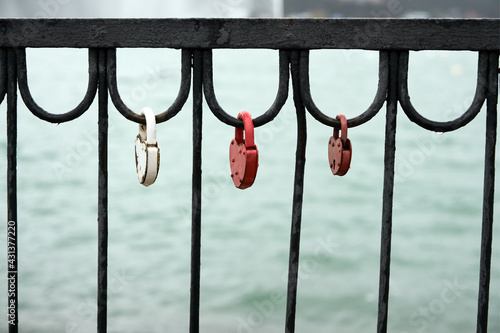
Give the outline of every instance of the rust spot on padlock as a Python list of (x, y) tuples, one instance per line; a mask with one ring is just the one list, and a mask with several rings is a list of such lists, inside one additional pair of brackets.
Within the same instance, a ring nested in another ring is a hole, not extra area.
[(346, 174), (350, 167), (351, 158), (352, 154), (352, 148), (351, 141), (347, 137), (347, 120), (343, 114), (339, 114), (337, 118), (341, 123), (341, 136), (339, 139), (339, 130), (335, 128), (333, 136), (329, 138), (328, 149), (328, 154), (329, 162), (331, 170), (334, 175), (342, 176)]
[(258, 167), (258, 151), (254, 141), (254, 128), (253, 121), (250, 114), (244, 110), (238, 115), (238, 119), (242, 119), (244, 124), (244, 130), (239, 128), (235, 128), (235, 138), (231, 141), (229, 155), (231, 174), (232, 179), (235, 186), (240, 189), (244, 189), (250, 187), (255, 180)]

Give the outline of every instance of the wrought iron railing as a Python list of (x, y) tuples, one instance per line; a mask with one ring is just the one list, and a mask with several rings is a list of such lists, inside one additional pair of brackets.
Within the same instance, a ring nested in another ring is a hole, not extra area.
[[(218, 102), (213, 88), (212, 49), (256, 48), (279, 49), (279, 88), (274, 102), (267, 111), (253, 120), (256, 127), (269, 123), (277, 116), (288, 97), (290, 77), (297, 118), (297, 143), (290, 244), (285, 332), (295, 332), (295, 322), (306, 141), (306, 110), (318, 121), (328, 126), (339, 128), (339, 121), (325, 114), (314, 103), (309, 86), (309, 50), (314, 49), (362, 49), (379, 51), (379, 81), (375, 98), (365, 112), (348, 120), (348, 127), (359, 126), (369, 121), (386, 104), (384, 177), (377, 332), (386, 332), (387, 328), (396, 139), (396, 116), (399, 104), (411, 121), (428, 130), (438, 132), (453, 131), (468, 124), (480, 111), (485, 101), (487, 114), (483, 210), (477, 317), (477, 332), (487, 332), (491, 259), (493, 214), (500, 40), (500, 19), (459, 20), (455, 19), (404, 20), (394, 19), (133, 19), (126, 20), (105, 19), (0, 19), (0, 104), (6, 96), (7, 110), (7, 216), (7, 238), (8, 322), (9, 332), (18, 332), (18, 273), (18, 232), (17, 203), (17, 119), (18, 88), (24, 102), (31, 112), (41, 119), (53, 123), (68, 122), (82, 115), (91, 105), (97, 93), (99, 110), (98, 135), (99, 166), (98, 171), (98, 259), (97, 332), (107, 332), (108, 203), (108, 97), (125, 118), (138, 123), (145, 123), (144, 117), (128, 108), (119, 95), (116, 79), (116, 49), (141, 47), (182, 49), (181, 84), (177, 99), (166, 111), (156, 116), (156, 123), (164, 122), (179, 114), (191, 92), (193, 99), (193, 152), (190, 331), (199, 333), (201, 229), (201, 161), (202, 107), (204, 98), (214, 115), (226, 125), (243, 128), (242, 121), (229, 115)], [(478, 70), (476, 91), (472, 104), (461, 116), (452, 121), (438, 122), (425, 118), (412, 106), (407, 85), (409, 50), (470, 50), (478, 53)], [(89, 71), (88, 89), (82, 101), (75, 109), (63, 114), (51, 114), (36, 104), (28, 86), (25, 48), (32, 47), (64, 47), (89, 49)]]

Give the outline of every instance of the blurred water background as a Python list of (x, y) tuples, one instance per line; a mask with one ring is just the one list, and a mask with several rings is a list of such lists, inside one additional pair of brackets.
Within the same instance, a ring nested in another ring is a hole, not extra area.
[[(398, 119), (391, 284), (389, 310), (389, 331), (401, 333), (426, 332), (470, 332), (475, 330), (481, 228), (485, 119), (485, 109), (467, 126), (453, 133), (442, 134), (425, 131), (409, 121), (400, 109)], [(235, 189), (229, 176), (228, 147), (235, 130), (219, 122), (204, 105), (201, 307), (201, 332), (283, 332), (296, 136), (295, 112), (291, 98), (273, 122), (256, 130), (256, 140), (260, 153), (260, 166), (254, 187), (244, 191)], [(96, 319), (97, 195), (97, 104), (75, 121), (55, 126), (38, 120), (19, 102), (18, 164), (20, 332), (94, 332)], [(157, 127), (162, 160), (157, 183), (146, 189), (137, 182), (133, 152), (137, 125), (124, 119), (110, 103), (109, 166), (109, 332), (186, 332), (189, 320), (190, 229), (192, 123), (191, 98), (177, 117)], [(332, 177), (327, 160), (327, 142), (333, 131), (308, 116), (308, 138), (297, 312), (297, 332), (371, 332), (376, 328), (385, 119), (385, 107), (371, 122), (348, 131), (354, 148), (351, 169), (345, 177)], [(436, 120), (456, 119), (473, 99), (477, 72), (477, 54), (470, 52), (424, 52), (411, 52), (409, 86), (413, 103), (423, 114)], [(318, 106), (331, 116), (344, 112), (348, 118), (361, 114), (371, 102), (377, 89), (378, 53), (367, 51), (311, 51), (311, 91)], [(214, 55), (214, 83), (219, 102), (231, 115), (247, 109), (254, 117), (266, 111), (274, 99), (278, 81), (278, 51), (268, 50), (215, 50)], [(118, 85), (124, 101), (136, 111), (147, 105), (158, 113), (168, 107), (176, 96), (180, 80), (180, 50), (122, 49), (117, 51)], [(87, 50), (64, 49), (28, 49), (27, 54), (30, 87), (37, 103), (56, 114), (71, 109), (84, 95), (87, 83)], [(498, 222), (494, 231), (489, 331), (500, 332), (500, 235)], [(6, 214), (6, 193), (0, 190), (0, 210)], [(0, 299), (6, 299), (6, 279), (0, 281)], [(0, 154), (6, 155), (6, 135), (0, 137)], [(0, 271), (6, 273), (6, 261), (1, 260)], [(6, 170), (6, 159), (0, 159), (0, 169)], [(0, 228), (0, 239), (5, 239), (6, 228)], [(5, 117), (0, 117), (0, 128), (5, 128)], [(5, 178), (0, 178), (1, 188), (6, 188)], [(6, 325), (0, 325), (0, 332), (6, 332)], [(0, 256), (7, 258), (4, 246)]]

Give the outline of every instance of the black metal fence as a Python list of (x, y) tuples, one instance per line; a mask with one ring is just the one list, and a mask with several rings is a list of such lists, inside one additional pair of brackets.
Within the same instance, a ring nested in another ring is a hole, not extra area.
[[(487, 332), (493, 220), (500, 39), (500, 19), (461, 20), (451, 19), (408, 20), (390, 19), (154, 19), (109, 20), (105, 19), (78, 20), (72, 19), (0, 19), (0, 104), (6, 96), (7, 110), (7, 215), (7, 238), (8, 322), (9, 332), (18, 332), (18, 273), (18, 234), (17, 201), (17, 117), (18, 90), (29, 110), (40, 119), (54, 123), (67, 122), (81, 116), (98, 95), (99, 122), (98, 127), (99, 153), (98, 182), (98, 258), (97, 332), (106, 332), (107, 320), (108, 159), (108, 97), (125, 119), (144, 124), (144, 118), (127, 107), (120, 97), (116, 81), (116, 48), (134, 48), (141, 47), (182, 49), (181, 84), (177, 99), (166, 111), (156, 116), (156, 123), (168, 121), (180, 111), (191, 92), (193, 99), (193, 152), (190, 332), (199, 332), (201, 229), (201, 161), (202, 107), (204, 97), (215, 117), (227, 125), (242, 128), (244, 123), (225, 112), (216, 99), (213, 84), (212, 49), (249, 48), (279, 49), (279, 88), (275, 101), (267, 111), (253, 120), (256, 127), (269, 123), (277, 116), (288, 97), (290, 77), (297, 118), (297, 142), (289, 259), (289, 268), (285, 326), (285, 332), (294, 332), (297, 288), (306, 140), (306, 109), (317, 121), (337, 129), (341, 124), (318, 109), (311, 96), (309, 81), (309, 49), (363, 49), (379, 51), (379, 79), (377, 93), (371, 105), (360, 115), (348, 120), (348, 127), (360, 126), (373, 118), (386, 104), (386, 122), (380, 268), (377, 332), (386, 332), (387, 328), (396, 138), (396, 117), (399, 104), (411, 121), (428, 130), (438, 132), (453, 131), (468, 124), (478, 114), (485, 102), (487, 111), (482, 230), (477, 317), (477, 332)], [(407, 83), (409, 50), (470, 50), (478, 53), (478, 72), (475, 96), (469, 108), (457, 119), (445, 122), (436, 122), (423, 117), (411, 104)], [(87, 48), (89, 52), (89, 77), (87, 93), (77, 108), (63, 114), (51, 114), (36, 104), (28, 87), (25, 49), (31, 47), (56, 47)]]

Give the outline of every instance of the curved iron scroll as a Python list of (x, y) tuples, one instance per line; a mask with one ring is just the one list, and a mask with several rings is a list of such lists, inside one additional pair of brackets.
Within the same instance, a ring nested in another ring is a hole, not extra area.
[[(155, 116), (156, 122), (158, 124), (166, 121), (177, 115), (184, 105), (190, 93), (191, 73), (192, 51), (187, 49), (183, 49), (181, 58), (181, 82), (178, 95), (171, 106), (165, 111)], [(119, 112), (127, 119), (138, 123), (145, 124), (145, 117), (136, 113), (126, 106), (119, 94), (117, 85), (116, 68), (116, 49), (109, 49), (107, 52), (107, 59), (108, 63), (107, 68), (108, 84), (111, 100)]]
[[(280, 50), (279, 53), (279, 82), (277, 95), (271, 107), (263, 114), (253, 119), (254, 126), (257, 127), (261, 126), (273, 120), (278, 114), (288, 98), (290, 56), (288, 51)], [(243, 128), (243, 124), (242, 120), (236, 118), (225, 112), (219, 104), (216, 98), (213, 83), (213, 71), (212, 50), (206, 50), (203, 52), (204, 88), (204, 93), (206, 101), (212, 112), (219, 120), (231, 126)]]
[(478, 71), (476, 91), (471, 106), (467, 109), (463, 115), (451, 121), (442, 122), (432, 121), (424, 117), (415, 109), (410, 100), (408, 89), (408, 75), (409, 51), (401, 52), (398, 77), (399, 93), (399, 99), (402, 107), (409, 119), (425, 129), (437, 132), (447, 132), (455, 130), (466, 125), (476, 117), (485, 101), (488, 83), (488, 56), (487, 52), (479, 52), (478, 63)]
[(6, 94), (7, 80), (7, 54), (6, 50), (2, 49), (0, 49), (0, 104), (1, 104)]
[[(379, 62), (379, 78), (377, 91), (374, 99), (372, 103), (364, 113), (354, 118), (348, 119), (348, 127), (355, 127), (363, 124), (375, 116), (382, 107), (386, 99), (388, 87), (389, 67), (389, 57), (387, 51), (380, 51)], [(340, 128), (340, 121), (334, 118), (329, 117), (320, 111), (315, 104), (311, 96), (309, 77), (309, 50), (302, 50), (300, 53), (300, 80), (301, 94), (304, 104), (310, 113), (315, 119), (324, 124), (333, 127)]]
[(96, 95), (98, 83), (98, 52), (94, 49), (89, 49), (89, 78), (87, 91), (82, 101), (72, 110), (66, 113), (60, 114), (53, 114), (46, 111), (37, 104), (34, 100), (29, 89), (27, 74), (26, 53), (24, 48), (16, 50), (18, 66), (18, 82), (21, 95), (27, 107), (34, 115), (43, 120), (53, 123), (61, 123), (73, 120), (82, 115), (91, 105)]

